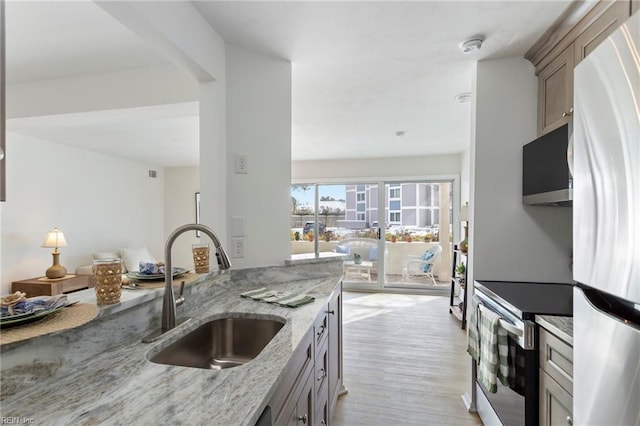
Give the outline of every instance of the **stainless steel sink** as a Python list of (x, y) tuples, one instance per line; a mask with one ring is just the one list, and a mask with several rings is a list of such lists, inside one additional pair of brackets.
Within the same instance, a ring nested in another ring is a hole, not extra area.
[(162, 364), (216, 370), (229, 368), (244, 364), (255, 358), (273, 338), (283, 326), (283, 322), (269, 319), (226, 317), (207, 322), (149, 358), (151, 362)]

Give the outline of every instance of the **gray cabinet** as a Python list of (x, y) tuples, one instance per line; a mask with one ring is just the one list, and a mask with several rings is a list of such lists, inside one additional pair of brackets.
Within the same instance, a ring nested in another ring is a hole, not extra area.
[(572, 403), (573, 381), (572, 377), (573, 365), (573, 347), (567, 343), (541, 327), (540, 332), (539, 409), (540, 426), (572, 425)]
[(325, 426), (330, 424), (332, 414), (342, 387), (342, 283), (336, 286), (328, 302), (318, 314), (311, 329), (306, 333), (296, 353), (289, 362), (284, 378), (269, 403), (276, 426), (284, 425), (291, 426), (312, 425)]
[(568, 8), (559, 21), (543, 35), (525, 55), (535, 65), (538, 78), (538, 136), (545, 134), (571, 121), (573, 106), (573, 67), (587, 56), (634, 12), (637, 7), (635, 3), (628, 0), (618, 0), (610, 2), (594, 2), (592, 6), (578, 2)]
[(328, 376), (329, 398), (330, 413), (336, 405), (338, 396), (341, 394), (343, 387), (343, 359), (342, 355), (343, 351), (342, 309), (342, 284), (339, 284), (336, 290), (329, 301), (328, 312), (329, 325), (328, 348)]
[(616, 1), (600, 16), (577, 37), (574, 43), (574, 65), (576, 65), (590, 53), (630, 16), (630, 4), (626, 1)]
[(545, 134), (569, 122), (571, 115), (573, 103), (573, 75), (574, 59), (573, 44), (567, 48), (544, 68), (538, 75), (538, 135)]

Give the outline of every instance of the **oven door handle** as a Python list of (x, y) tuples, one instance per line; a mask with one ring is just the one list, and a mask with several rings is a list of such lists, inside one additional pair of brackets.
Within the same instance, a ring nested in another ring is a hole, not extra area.
[(500, 318), (500, 326), (504, 328), (508, 333), (510, 333), (518, 338), (522, 345), (523, 349), (528, 350), (535, 350), (535, 323), (529, 320), (523, 321), (524, 329), (520, 329), (507, 321)]
[(511, 334), (517, 337), (522, 337), (524, 333), (524, 331), (518, 328), (512, 324), (505, 320), (501, 319), (499, 321), (501, 327)]
[[(519, 321), (518, 324), (522, 324), (521, 328), (501, 317), (499, 321), (500, 326), (515, 337), (519, 345), (525, 350), (536, 350), (535, 341), (535, 322), (528, 320)], [(493, 310), (481, 303), (478, 304), (479, 309)]]

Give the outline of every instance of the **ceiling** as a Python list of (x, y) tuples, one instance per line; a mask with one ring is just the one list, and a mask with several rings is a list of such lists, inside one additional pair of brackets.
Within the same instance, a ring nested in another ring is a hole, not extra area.
[[(454, 96), (472, 90), (472, 72), (475, 61), (520, 56), (530, 47), (565, 9), (570, 1), (448, 1), (347, 1), (208, 1), (192, 2), (211, 25), (226, 41), (264, 54), (292, 61), (292, 160), (397, 157), (457, 153), (469, 147), (471, 103), (457, 103)], [(7, 79), (9, 84), (22, 83), (166, 64), (167, 60), (95, 4), (88, 1), (56, 2), (23, 2), (8, 0), (6, 4), (7, 60)], [(148, 151), (157, 151), (152, 164), (167, 166), (198, 164), (197, 105), (177, 104), (131, 110), (106, 111), (12, 120), (8, 123), (9, 130), (110, 153), (149, 163)], [(474, 54), (464, 56), (457, 46), (474, 35), (481, 35), (485, 40), (482, 50)]]

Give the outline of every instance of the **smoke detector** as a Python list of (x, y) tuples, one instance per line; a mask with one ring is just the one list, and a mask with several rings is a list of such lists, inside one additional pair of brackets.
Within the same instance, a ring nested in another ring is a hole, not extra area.
[(479, 36), (478, 37), (474, 37), (466, 41), (462, 42), (459, 46), (463, 54), (469, 54), (479, 51), (483, 43), (484, 38)]
[(402, 130), (400, 130), (395, 132), (395, 136), (400, 139), (402, 139), (406, 133), (406, 131)]

